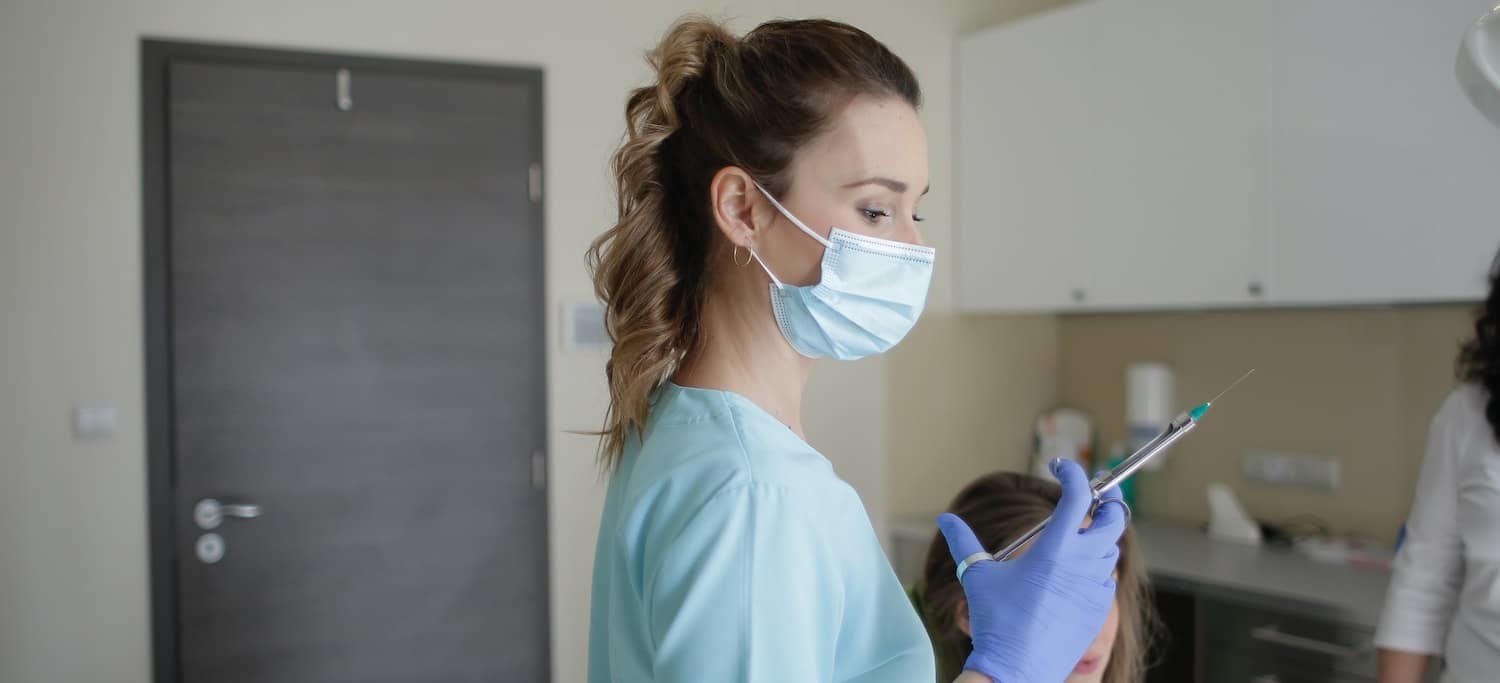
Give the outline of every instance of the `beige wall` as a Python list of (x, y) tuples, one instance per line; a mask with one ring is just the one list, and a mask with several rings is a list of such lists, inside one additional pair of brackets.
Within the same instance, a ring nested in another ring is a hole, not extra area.
[[(88, 681), (145, 682), (150, 671), (144, 472), (138, 50), (141, 36), (541, 66), (545, 68), (549, 326), (555, 327), (557, 302), (591, 296), (580, 254), (612, 213), (604, 161), (619, 136), (623, 93), (647, 76), (639, 55), (679, 11), (696, 7), (734, 18), (741, 30), (771, 15), (827, 15), (855, 21), (886, 41), (915, 67), (926, 89), (934, 193), (925, 203), (931, 241), (943, 250), (950, 241), (951, 40), (959, 31), (1048, 3), (951, 0), (924, 3), (845, 0), (729, 2), (508, 2), (473, 0), (269, 0), (253, 3), (189, 0), (13, 0), (0, 4), (0, 289), (0, 619), (0, 682)], [(813, 380), (807, 418), (810, 437), (861, 492), (878, 526), (884, 524), (891, 489), (907, 493), (887, 476), (888, 441), (904, 443), (894, 471), (903, 478), (942, 468), (942, 459), (977, 457), (956, 445), (934, 452), (909, 435), (878, 427), (892, 410), (919, 416), (929, 406), (885, 399), (925, 372), (921, 349), (961, 349), (979, 359), (989, 352), (950, 335), (968, 326), (945, 313), (950, 296), (941, 281), (923, 341), (905, 356), (830, 367)], [(593, 428), (602, 412), (601, 360), (596, 353), (564, 354), (553, 342), (549, 356), (554, 665), (557, 681), (582, 681), (591, 555), (601, 496), (592, 465), (593, 442), (563, 430)], [(68, 407), (77, 400), (108, 401), (120, 408), (121, 432), (102, 442), (79, 444), (68, 436)], [(1018, 340), (1040, 339), (1004, 352), (1011, 365), (1030, 368), (1029, 353), (1051, 359), (1050, 322), (1017, 327)], [(982, 412), (962, 415), (968, 432), (982, 432)], [(1053, 384), (1042, 371), (1029, 379), (1047, 396)], [(975, 323), (1002, 341), (1011, 339), (1009, 329)], [(994, 388), (973, 384), (977, 396), (992, 397)]]
[[(1258, 372), (1218, 404), (1199, 430), (1174, 448), (1163, 471), (1141, 476), (1139, 507), (1147, 514), (1195, 524), (1207, 520), (1205, 484), (1218, 481), (1232, 486), (1253, 516), (1273, 521), (1297, 514), (1318, 515), (1339, 531), (1363, 533), (1390, 542), (1407, 512), (1430, 418), (1454, 383), (1453, 361), (1458, 345), (1470, 330), (1469, 309), (1460, 305), (1385, 309), (1281, 311), (1062, 317), (1059, 324), (1061, 396), (1063, 403), (1085, 409), (1097, 418), (1103, 448), (1124, 437), (1124, 367), (1137, 360), (1160, 360), (1174, 367), (1180, 404), (1206, 400), (1248, 368)], [(1241, 454), (1247, 449), (1267, 449), (1331, 455), (1340, 459), (1342, 483), (1334, 493), (1272, 487), (1246, 481), (1239, 472)]]
[(899, 517), (926, 515), (943, 509), (962, 486), (979, 475), (999, 469), (1024, 469), (1035, 416), (1057, 404), (1058, 324), (1054, 316), (960, 316), (951, 314), (928, 316), (889, 358), (888, 403), (892, 427), (889, 440), (892, 514)]

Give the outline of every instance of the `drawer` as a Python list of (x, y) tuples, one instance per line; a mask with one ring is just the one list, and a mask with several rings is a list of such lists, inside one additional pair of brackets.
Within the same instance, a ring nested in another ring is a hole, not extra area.
[(1209, 598), (1200, 598), (1197, 617), (1198, 667), (1197, 678), (1201, 681), (1252, 681), (1256, 683), (1366, 683), (1375, 681), (1376, 659), (1372, 633), (1366, 629), (1328, 620), (1321, 620), (1255, 606)]

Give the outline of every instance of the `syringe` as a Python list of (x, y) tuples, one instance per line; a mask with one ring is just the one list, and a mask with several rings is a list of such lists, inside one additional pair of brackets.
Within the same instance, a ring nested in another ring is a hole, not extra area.
[[(1091, 481), (1095, 509), (1101, 503), (1102, 495), (1123, 482), (1159, 453), (1163, 452), (1181, 438), (1193, 430), (1216, 401), (1256, 371), (1252, 369), (1231, 384), (1212, 399), (1178, 415), (1161, 433), (1109, 471), (1102, 472)], [(1039, 534), (1051, 519), (1051, 515), (994, 554), (994, 559), (1002, 561), (1007, 560)]]

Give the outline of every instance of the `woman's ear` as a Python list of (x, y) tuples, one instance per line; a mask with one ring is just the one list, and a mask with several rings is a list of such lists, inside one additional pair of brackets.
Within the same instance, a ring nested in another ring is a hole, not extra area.
[(972, 637), (967, 600), (960, 600), (956, 607), (957, 613), (955, 622), (958, 628), (968, 637)]
[(711, 211), (717, 226), (731, 245), (747, 248), (754, 246), (757, 227), (756, 208), (762, 204), (759, 192), (752, 177), (741, 168), (730, 166), (718, 170), (710, 184)]

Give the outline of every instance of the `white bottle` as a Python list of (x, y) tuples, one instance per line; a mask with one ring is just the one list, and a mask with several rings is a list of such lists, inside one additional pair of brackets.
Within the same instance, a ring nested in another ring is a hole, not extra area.
[[(1126, 375), (1126, 400), (1127, 440), (1129, 451), (1133, 453), (1166, 429), (1173, 417), (1176, 403), (1174, 378), (1170, 367), (1163, 363), (1155, 362), (1141, 362), (1128, 365)], [(1149, 471), (1159, 470), (1165, 461), (1165, 453), (1148, 461), (1142, 468)]]

